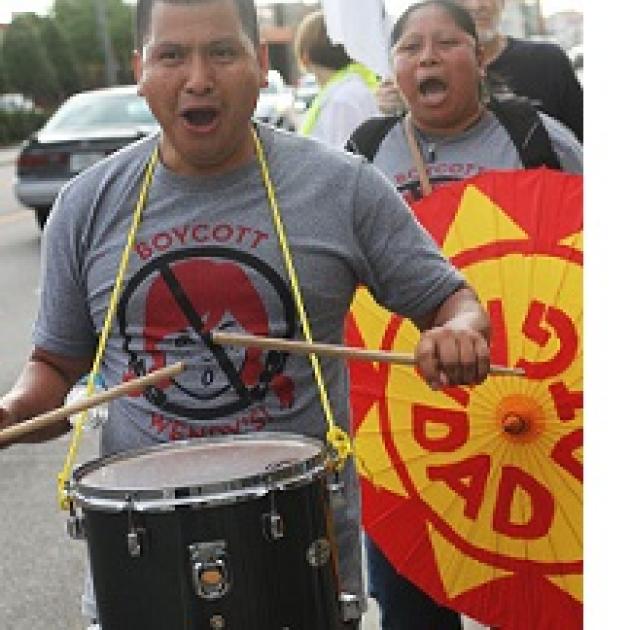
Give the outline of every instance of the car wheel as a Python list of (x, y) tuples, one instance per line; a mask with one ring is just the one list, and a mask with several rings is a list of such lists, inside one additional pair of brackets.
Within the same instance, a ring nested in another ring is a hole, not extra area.
[(35, 209), (35, 216), (40, 229), (43, 229), (49, 215), (51, 208), (49, 207), (39, 207)]

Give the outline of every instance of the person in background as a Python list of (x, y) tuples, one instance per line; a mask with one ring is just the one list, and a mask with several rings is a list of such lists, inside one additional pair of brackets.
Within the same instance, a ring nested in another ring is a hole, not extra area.
[(378, 115), (379, 111), (374, 92), (378, 82), (376, 76), (367, 68), (351, 59), (342, 44), (333, 45), (327, 34), (323, 11), (316, 11), (307, 15), (297, 28), (294, 44), (296, 57), (303, 71), (314, 74), (321, 91), (307, 110), (300, 132), (323, 141), (335, 147), (342, 148), (353, 130), (367, 118)]
[(574, 69), (567, 55), (559, 46), (549, 42), (530, 41), (514, 38), (501, 33), (500, 26), (505, 0), (457, 0), (460, 4), (470, 12), (475, 22), (481, 46), (482, 62), (487, 71), (493, 73), (507, 84), (514, 94), (528, 98), (543, 111), (572, 130), (579, 141), (583, 142), (583, 91)]
[[(491, 98), (485, 85), (480, 46), (472, 16), (453, 0), (428, 0), (410, 5), (393, 27), (391, 40), (391, 55), (395, 82), (405, 102), (408, 114), (370, 119), (357, 129), (348, 142), (347, 148), (366, 157), (385, 174), (412, 207), (436, 186), (474, 176), (486, 170), (517, 169), (544, 165), (576, 173), (582, 172), (582, 147), (566, 127), (544, 114), (538, 112), (525, 100), (512, 97), (497, 99)], [(396, 571), (370, 537), (366, 535), (369, 587), (380, 607), (382, 630), (456, 630), (462, 627), (457, 613), (439, 605)]]
[[(44, 234), (40, 304), (33, 332), (34, 347), (14, 386), (0, 400), (0, 430), (60, 406), (71, 387), (92, 365), (135, 208), (145, 205), (124, 275), (124, 286), (99, 369), (107, 387), (182, 359), (187, 371), (137, 396), (119, 398), (110, 403), (108, 419), (100, 431), (102, 457), (175, 440), (258, 431), (283, 431), (325, 440), (326, 424), (309, 358), (267, 352), (236, 354), (221, 351), (210, 335), (215, 328), (303, 340), (303, 327), (279, 243), (286, 236), (313, 340), (341, 344), (345, 320), (357, 285), (367, 286), (381, 305), (412, 320), (424, 332), (416, 350), (417, 368), (432, 387), (483, 382), (489, 371), (489, 320), (477, 297), (457, 269), (448, 262), (384, 176), (364, 160), (308, 138), (252, 122), (252, 114), (268, 70), (268, 50), (259, 38), (254, 0), (138, 0), (136, 11), (136, 47), (134, 67), (139, 89), (160, 124), (160, 131), (131, 145), (79, 174), (58, 196)], [(333, 513), (340, 589), (356, 597), (359, 605), (340, 620), (339, 628), (358, 629), (365, 604), (361, 560), (359, 487), (354, 463), (349, 459), (341, 473), (343, 496)], [(349, 431), (348, 368), (338, 359), (324, 359), (320, 367), (337, 426)], [(28, 435), (23, 441), (41, 441), (68, 431), (67, 421)], [(277, 233), (270, 198), (280, 214), (284, 231)]]

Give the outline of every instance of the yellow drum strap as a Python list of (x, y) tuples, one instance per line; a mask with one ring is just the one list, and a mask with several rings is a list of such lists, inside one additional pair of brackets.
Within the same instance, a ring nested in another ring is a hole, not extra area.
[[(99, 371), (107, 341), (110, 334), (126, 271), (143, 211), (147, 201), (148, 193), (159, 153), (157, 145), (148, 162), (141, 188), (134, 212), (125, 247), (123, 251), (113, 289), (110, 297), (107, 314), (99, 338), (99, 342), (88, 380), (86, 393), (88, 397), (93, 394), (96, 377)], [(87, 410), (82, 412), (78, 420), (75, 424), (71, 441), (62, 470), (57, 477), (57, 493), (59, 505), (62, 510), (68, 510), (70, 506), (67, 490), (69, 481), (76, 459), (88, 414)]]
[[(291, 286), (305, 338), (309, 343), (313, 342), (312, 335), (291, 253), (282, 221), (273, 183), (271, 179), (267, 162), (262, 145), (253, 127), (251, 131), (254, 142), (263, 180), (267, 193), (269, 204)], [(336, 467), (341, 468), (352, 451), (351, 441), (347, 433), (335, 423), (334, 417), (325, 385), (319, 360), (316, 354), (308, 354), (319, 391), (321, 402), (328, 428), (326, 438), (329, 444), (336, 453)]]

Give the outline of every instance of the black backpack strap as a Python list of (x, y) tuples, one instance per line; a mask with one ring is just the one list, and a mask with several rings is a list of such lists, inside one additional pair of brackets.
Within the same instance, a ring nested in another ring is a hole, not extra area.
[(364, 156), (370, 162), (372, 162), (384, 138), (388, 133), (401, 119), (399, 116), (389, 116), (385, 117), (378, 117), (369, 119), (360, 125), (351, 135), (345, 146), (346, 151)]
[(488, 106), (508, 133), (518, 152), (522, 163), (525, 168), (534, 168), (542, 166), (546, 166), (552, 169), (563, 170), (558, 157), (552, 146), (550, 138), (540, 116), (534, 106), (524, 98), (508, 98), (499, 100), (495, 99), (491, 100)]

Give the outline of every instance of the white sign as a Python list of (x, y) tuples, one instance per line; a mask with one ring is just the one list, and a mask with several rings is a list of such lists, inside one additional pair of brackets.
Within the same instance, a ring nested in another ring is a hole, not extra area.
[(343, 44), (349, 56), (355, 60), (363, 64), (382, 77), (389, 77), (391, 73), (389, 59), (389, 39), (391, 24), (383, 0), (321, 0), (328, 36), (334, 44)]

